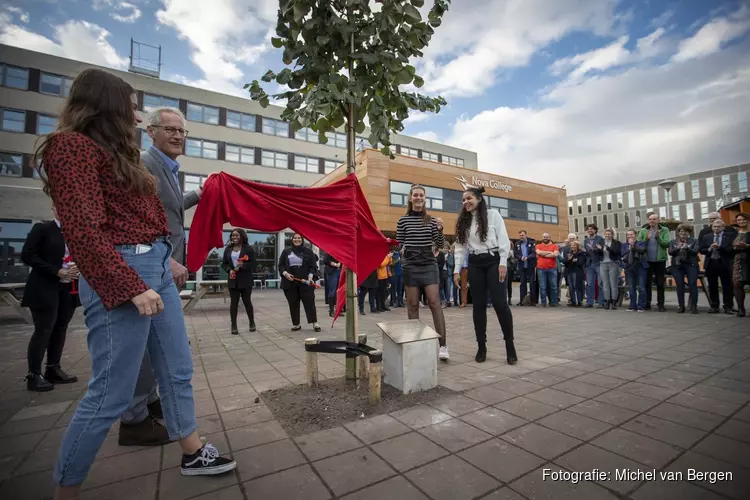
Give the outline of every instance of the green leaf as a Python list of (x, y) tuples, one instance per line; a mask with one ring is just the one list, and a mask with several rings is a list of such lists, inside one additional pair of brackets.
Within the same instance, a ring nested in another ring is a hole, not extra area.
[(271, 40), (272, 46), (275, 48), (280, 48), (283, 46), (283, 42), (280, 38), (272, 37)]
[(411, 83), (413, 78), (411, 73), (405, 69), (396, 74), (394, 82), (398, 85), (405, 85)]
[(411, 0), (411, 4), (415, 7), (420, 8), (424, 6), (424, 0)]
[(288, 84), (291, 80), (292, 74), (291, 70), (287, 68), (285, 68), (276, 76), (276, 80), (280, 85), (284, 85)]
[(407, 21), (411, 21), (411, 25), (419, 22), (423, 19), (418, 9), (411, 4), (405, 4), (403, 9), (403, 13)]
[(361, 134), (365, 132), (366, 128), (364, 121), (358, 121), (355, 126), (355, 130), (357, 134)]
[(269, 100), (268, 96), (263, 96), (259, 101), (259, 103), (262, 108), (267, 108), (269, 105)]
[(414, 76), (413, 81), (414, 86), (418, 88), (419, 88), (423, 87), (424, 83), (424, 81), (421, 77), (417, 76)]
[(328, 44), (331, 39), (329, 36), (317, 36), (316, 40), (317, 44), (322, 46)]
[(274, 80), (275, 76), (275, 74), (272, 70), (268, 70), (263, 76), (261, 79), (264, 82), (268, 83)]

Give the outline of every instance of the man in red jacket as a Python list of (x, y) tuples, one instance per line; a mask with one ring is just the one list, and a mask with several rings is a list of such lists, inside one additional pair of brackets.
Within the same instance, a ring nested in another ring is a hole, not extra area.
[(559, 246), (551, 242), (550, 233), (543, 233), (542, 243), (537, 243), (536, 248), (538, 276), (540, 291), (540, 298), (542, 307), (547, 307), (548, 287), (549, 293), (550, 307), (558, 307), (557, 278), (557, 258), (559, 254)]

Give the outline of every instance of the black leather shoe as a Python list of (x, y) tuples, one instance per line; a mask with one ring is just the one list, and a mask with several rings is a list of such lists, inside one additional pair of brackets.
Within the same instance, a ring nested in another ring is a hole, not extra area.
[(717, 314), (719, 313), (719, 309), (717, 308), (713, 308), (713, 307), (707, 312), (710, 314)]
[(48, 381), (40, 374), (33, 374), (29, 373), (25, 379), (27, 383), (27, 390), (37, 392), (46, 392), (54, 390), (54, 385)]
[(610, 301), (606, 301), (603, 306), (603, 307), (605, 310), (609, 310), (610, 308)]
[(691, 309), (691, 313), (694, 314), (699, 314), (697, 307), (693, 306)]
[(256, 327), (255, 323), (251, 321), (249, 325), (249, 332), (256, 332)]
[(515, 365), (518, 360), (516, 350), (514, 344), (513, 339), (505, 340), (506, 347), (507, 363), (511, 365)]
[(658, 308), (658, 312), (666, 312), (666, 308), (663, 306), (659, 306)]
[(77, 382), (78, 378), (75, 376), (70, 376), (63, 371), (59, 366), (47, 366), (44, 377), (46, 380), (54, 384), (68, 384)]
[(147, 405), (148, 410), (150, 415), (154, 418), (159, 419), (164, 419), (164, 416), (160, 399), (159, 399)]
[(475, 358), (476, 363), (481, 363), (485, 362), (486, 358), (486, 344), (484, 343), (479, 343), (478, 345), (478, 349)]
[(143, 421), (136, 424), (127, 424), (120, 422), (118, 442), (119, 446), (161, 446), (171, 442), (166, 428), (153, 418), (148, 417)]
[(685, 307), (683, 306), (679, 306), (677, 312), (678, 313), (685, 313)]

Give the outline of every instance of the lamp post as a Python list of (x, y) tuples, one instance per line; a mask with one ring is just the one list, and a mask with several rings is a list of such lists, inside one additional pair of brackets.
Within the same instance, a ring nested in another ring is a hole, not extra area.
[(667, 203), (667, 214), (668, 218), (672, 218), (670, 206), (671, 196), (670, 190), (678, 183), (670, 179), (666, 179), (659, 183), (659, 186), (663, 188), (666, 191), (667, 195), (666, 199)]

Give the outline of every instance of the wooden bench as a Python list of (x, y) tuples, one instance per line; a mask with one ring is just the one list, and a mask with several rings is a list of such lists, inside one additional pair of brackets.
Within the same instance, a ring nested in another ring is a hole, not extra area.
[[(192, 282), (197, 289), (193, 291), (189, 290), (184, 290), (180, 292), (180, 298), (186, 302), (183, 305), (183, 313), (189, 313), (207, 294), (224, 296), (224, 297), (228, 296), (227, 280), (205, 280), (207, 281)], [(212, 292), (211, 288), (221, 286), (224, 288), (219, 292)]]
[(4, 303), (12, 307), (23, 318), (26, 323), (33, 325), (33, 320), (29, 310), (21, 307), (21, 303), (16, 297), (14, 292), (25, 288), (25, 283), (11, 283), (7, 284), (0, 284), (0, 302)]

